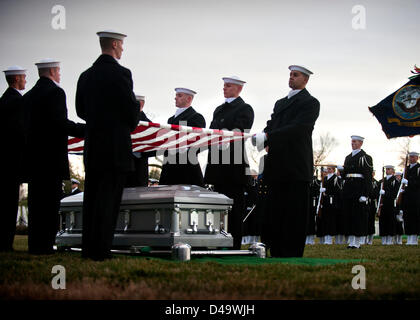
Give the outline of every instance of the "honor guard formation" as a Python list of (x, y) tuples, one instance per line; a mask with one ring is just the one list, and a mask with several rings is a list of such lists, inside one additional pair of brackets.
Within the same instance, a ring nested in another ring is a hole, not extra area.
[[(417, 245), (420, 231), (420, 166), (417, 152), (410, 152), (402, 172), (397, 174), (393, 165), (384, 166), (381, 181), (375, 181), (372, 157), (362, 149), (364, 138), (356, 135), (350, 137), (352, 150), (345, 158), (342, 166), (332, 164), (313, 166), (312, 132), (320, 111), (320, 102), (305, 89), (313, 73), (305, 66), (291, 64), (288, 82), (291, 92), (277, 101), (263, 131), (252, 136), (252, 143), (260, 151), (265, 149), (267, 153), (261, 159), (259, 172), (251, 175), (243, 139), (209, 146), (207, 165), (203, 174), (197, 159), (200, 149), (186, 148), (165, 151), (159, 185), (187, 184), (207, 187), (234, 200), (228, 216), (228, 231), (233, 235), (233, 249), (241, 249), (242, 239), (260, 239), (270, 250), (272, 257), (302, 257), (305, 245), (314, 245), (317, 237), (320, 245), (340, 244), (352, 249), (372, 244), (375, 228), (375, 220), (379, 218), (379, 233), (383, 245), (402, 244), (402, 234), (407, 236), (406, 245)], [(131, 71), (117, 62), (122, 57), (125, 34), (109, 30), (98, 32), (101, 54), (90, 68), (81, 73), (77, 85), (75, 106), (77, 114), (86, 123), (75, 123), (67, 118), (66, 94), (60, 86), (60, 60), (46, 59), (36, 62), (39, 78), (33, 87), (24, 94), (27, 70), (18, 66), (9, 67), (4, 72), (8, 86), (0, 100), (0, 107), (4, 121), (0, 128), (3, 138), (3, 149), (8, 151), (0, 159), (4, 173), (1, 188), (3, 216), (0, 232), (0, 251), (12, 251), (17, 217), (20, 184), (28, 182), (28, 249), (31, 254), (52, 254), (59, 223), (58, 216), (61, 198), (80, 193), (80, 181), (71, 178), (71, 193), (63, 195), (63, 180), (70, 180), (68, 153), (68, 136), (84, 138), (84, 172), (82, 257), (100, 261), (109, 258), (124, 187), (147, 186), (150, 182), (148, 174), (148, 158), (156, 156), (156, 152), (133, 152), (130, 133), (135, 129), (140, 121), (150, 121), (144, 112), (145, 97), (134, 93)], [(200, 111), (203, 107), (194, 104), (195, 90), (184, 87), (175, 88), (175, 111), (166, 123), (194, 127), (216, 129), (250, 131), (254, 122), (254, 109), (241, 95), (246, 82), (235, 76), (222, 77), (225, 102), (215, 108), (211, 121), (207, 123)]]

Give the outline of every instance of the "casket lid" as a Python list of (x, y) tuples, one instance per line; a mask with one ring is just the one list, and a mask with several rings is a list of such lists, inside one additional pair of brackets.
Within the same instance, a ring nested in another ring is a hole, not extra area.
[[(233, 200), (222, 194), (194, 185), (159, 185), (161, 186), (147, 187), (125, 188), (123, 193), (122, 204), (147, 204), (180, 203), (214, 204), (225, 205), (233, 205)], [(72, 196), (67, 197), (61, 200), (61, 206), (68, 206), (81, 205), (83, 201), (83, 192)]]

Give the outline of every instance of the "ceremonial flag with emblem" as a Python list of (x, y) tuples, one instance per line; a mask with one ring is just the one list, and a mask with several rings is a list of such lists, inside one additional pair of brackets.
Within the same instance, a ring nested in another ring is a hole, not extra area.
[(410, 77), (411, 80), (402, 87), (384, 99), (375, 106), (369, 108), (369, 109), (381, 124), (382, 128), (388, 139), (391, 138), (407, 136), (412, 136), (420, 134), (420, 69), (415, 66), (415, 71), (411, 71), (417, 76)]
[[(165, 125), (149, 122), (140, 121), (138, 126), (131, 134), (133, 152), (141, 152), (188, 148), (205, 148), (211, 145), (218, 144), (224, 144), (238, 140), (246, 139), (252, 136), (252, 134), (238, 131), (231, 131), (191, 127), (176, 125)], [(84, 139), (70, 137), (68, 141), (68, 151), (72, 154), (79, 154), (83, 152)]]

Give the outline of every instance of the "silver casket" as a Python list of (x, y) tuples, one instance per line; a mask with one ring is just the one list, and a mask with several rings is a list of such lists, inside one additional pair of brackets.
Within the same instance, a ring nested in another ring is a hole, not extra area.
[[(221, 194), (193, 185), (174, 185), (166, 186), (125, 188), (123, 194), (112, 247), (120, 248), (148, 246), (153, 247), (171, 247), (175, 244), (182, 243), (188, 244), (192, 247), (233, 247), (233, 239), (231, 234), (227, 233), (228, 227), (227, 223), (228, 212), (232, 209), (233, 200)], [(57, 248), (76, 247), (81, 247), (82, 239), (82, 214), (83, 192), (79, 194), (62, 199), (60, 210), (60, 229), (56, 237)]]

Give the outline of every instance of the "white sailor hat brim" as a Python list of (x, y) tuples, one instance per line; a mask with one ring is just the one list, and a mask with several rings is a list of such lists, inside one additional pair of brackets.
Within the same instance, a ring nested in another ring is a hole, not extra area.
[(137, 95), (136, 93), (135, 97), (137, 101), (145, 101), (145, 96), (141, 95)]
[(13, 75), (22, 75), (26, 74), (26, 69), (23, 69), (22, 67), (15, 65), (16, 66), (11, 66), (4, 70), (2, 71), (4, 72), (6, 76)]
[(196, 93), (196, 92), (190, 89), (186, 88), (175, 88), (175, 91), (178, 93), (183, 93), (194, 96)]
[(72, 184), (80, 184), (80, 181), (76, 179), (72, 178), (71, 180)]
[(389, 169), (395, 169), (395, 166), (391, 165), (385, 165), (384, 168)]
[(417, 156), (418, 158), (419, 154), (418, 152), (409, 152), (409, 154), (407, 155), (412, 156)]
[(236, 76), (233, 76), (229, 77), (223, 77), (222, 80), (226, 83), (231, 83), (243, 86), (246, 82), (240, 79), (240, 78)]
[(301, 65), (291, 65), (287, 68), (289, 68), (289, 70), (294, 71), (298, 71), (303, 73), (309, 76), (313, 74), (314, 73), (307, 68)]
[(352, 135), (351, 138), (353, 140), (358, 140), (363, 142), (365, 138), (357, 135)]
[(38, 69), (47, 68), (59, 67), (60, 65), (60, 61), (54, 59), (46, 58), (48, 59), (43, 59), (37, 63), (35, 63)]
[(97, 35), (101, 38), (110, 38), (120, 40), (124, 40), (125, 37), (127, 37), (127, 35), (117, 32), (113, 30), (105, 30), (97, 32)]

